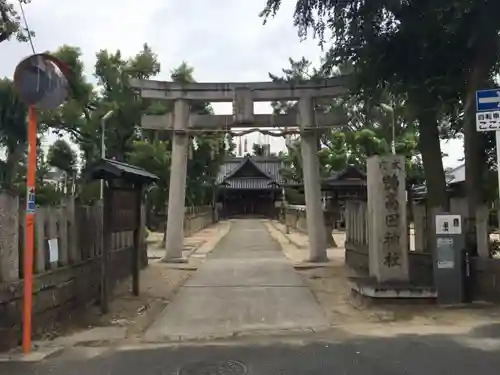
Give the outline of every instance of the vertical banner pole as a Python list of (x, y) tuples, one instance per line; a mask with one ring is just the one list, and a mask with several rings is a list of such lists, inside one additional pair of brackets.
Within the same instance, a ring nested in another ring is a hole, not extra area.
[(25, 354), (29, 353), (31, 349), (32, 311), (32, 294), (33, 282), (32, 278), (33, 274), (34, 241), (35, 207), (35, 179), (36, 165), (37, 143), (37, 128), (36, 111), (34, 107), (30, 105), (28, 115), (28, 155), (27, 178), (27, 189), (26, 212), (25, 219), (26, 221), (24, 259), (24, 279), (23, 302), (23, 316), (22, 349)]
[[(496, 130), (495, 132), (496, 150), (497, 161), (497, 165), (500, 165), (500, 130)], [(497, 168), (498, 188), (498, 195), (500, 201), (500, 168)]]

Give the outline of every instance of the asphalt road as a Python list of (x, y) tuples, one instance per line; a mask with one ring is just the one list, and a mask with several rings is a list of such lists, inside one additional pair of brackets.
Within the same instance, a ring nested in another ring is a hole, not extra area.
[(392, 375), (408, 374), (415, 375), (440, 375), (444, 374), (463, 375), (479, 374), (486, 375), (499, 374), (500, 364), (500, 340), (486, 336), (488, 332), (477, 332), (466, 337), (428, 336), (401, 336), (393, 338), (361, 338), (337, 340), (323, 338), (308, 342), (303, 341), (264, 343), (235, 343), (220, 345), (205, 345), (174, 347), (149, 348), (144, 350), (108, 350), (93, 358), (79, 358), (78, 350), (66, 352), (46, 361), (32, 364), (22, 364), (6, 363), (0, 364), (0, 374), (19, 375), (35, 374), (40, 375), (164, 375), (176, 374), (189, 375), (246, 375), (315, 375), (319, 374)]

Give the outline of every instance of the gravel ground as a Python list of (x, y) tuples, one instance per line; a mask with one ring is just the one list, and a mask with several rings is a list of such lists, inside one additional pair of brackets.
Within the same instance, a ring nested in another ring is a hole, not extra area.
[[(329, 262), (317, 268), (304, 268), (296, 267), (297, 272), (303, 277), (332, 325), (353, 332), (370, 332), (375, 335), (389, 335), (401, 333), (418, 333), (422, 332), (439, 333), (465, 332), (478, 327), (491, 325), (500, 321), (500, 307), (484, 304), (455, 308), (445, 308), (432, 304), (373, 304), (352, 293), (347, 279), (354, 274), (344, 264), (345, 249), (343, 247), (345, 235), (341, 233), (334, 233), (335, 239), (339, 247), (328, 249)], [(307, 259), (308, 249), (301, 245), (307, 243), (307, 235), (292, 230), (293, 241), (298, 247), (289, 242), (280, 223), (274, 222), (267, 222), (268, 229), (274, 238), (279, 241), (285, 254), (294, 264), (299, 265)]]

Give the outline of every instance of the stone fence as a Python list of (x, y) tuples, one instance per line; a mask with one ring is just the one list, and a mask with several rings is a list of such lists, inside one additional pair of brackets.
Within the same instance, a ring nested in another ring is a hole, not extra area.
[(280, 216), (280, 220), (289, 227), (299, 231), (307, 234), (307, 226), (305, 206), (288, 206), (285, 211), (284, 221), (282, 216)]
[(198, 206), (194, 207), (186, 207), (185, 213), (184, 224), (184, 235), (187, 237), (192, 235), (197, 232), (214, 223), (217, 219), (216, 215), (212, 206)]
[[(431, 244), (434, 238), (431, 234), (435, 232), (433, 225), (433, 215), (429, 211), (424, 202), (413, 203), (413, 224), (414, 238), (415, 244), (413, 249), (417, 252), (421, 252), (426, 253), (431, 251)], [(476, 209), (476, 217), (475, 221), (476, 231), (476, 240), (478, 248), (478, 253), (481, 258), (489, 258), (489, 208), (484, 204)], [(464, 228), (467, 226), (468, 209), (467, 200), (464, 198), (450, 198), (450, 212), (462, 215)]]
[[(33, 278), (33, 327), (35, 334), (51, 328), (54, 324), (81, 310), (99, 299), (102, 245), (102, 206), (76, 206), (73, 200), (67, 200), (58, 207), (37, 207), (35, 219), (35, 240)], [(20, 339), (23, 281), (23, 270), (22, 263), (24, 247), (24, 209), (20, 206), (18, 197), (6, 192), (0, 192), (0, 349), (4, 349), (18, 344)], [(117, 232), (112, 234), (112, 246), (110, 254), (110, 291), (121, 280), (130, 276), (133, 239), (133, 232)], [(208, 207), (186, 208), (185, 232), (187, 236), (213, 223), (212, 209)]]
[[(408, 228), (409, 243), (415, 243), (409, 250), (408, 256), (410, 283), (426, 286), (433, 285), (433, 265), (432, 254), (429, 249), (429, 244), (432, 239), (429, 232), (428, 219), (425, 206), (417, 204), (414, 209), (414, 224)], [(348, 201), (346, 205), (346, 241), (345, 245), (346, 253), (346, 264), (360, 274), (369, 275), (368, 236), (367, 213), (367, 203), (362, 201)], [(492, 259), (485, 255), (484, 249), (478, 256), (472, 259), (472, 294), (475, 299), (496, 302), (500, 302), (500, 290), (499, 286), (500, 274), (500, 259)], [(480, 226), (477, 230), (487, 237), (487, 233), (481, 232), (484, 228)], [(462, 202), (455, 202), (459, 206)]]
[[(200, 229), (194, 229), (197, 228), (203, 228), (210, 224), (216, 219), (217, 215), (214, 211), (212, 206), (190, 206), (185, 208), (185, 216), (184, 227), (185, 235), (188, 236)], [(157, 232), (164, 232), (166, 228), (166, 212), (158, 213), (149, 212), (147, 216), (147, 225), (150, 230)]]

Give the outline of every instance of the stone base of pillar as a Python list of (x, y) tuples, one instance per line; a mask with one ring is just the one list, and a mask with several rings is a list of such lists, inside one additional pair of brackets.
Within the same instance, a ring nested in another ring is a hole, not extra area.
[(385, 283), (380, 283), (374, 278), (353, 278), (350, 282), (351, 290), (358, 295), (371, 301), (403, 300), (406, 302), (415, 303), (434, 303), (437, 297), (437, 291), (432, 286), (418, 286), (403, 282)]
[(162, 263), (174, 263), (178, 264), (183, 263), (187, 263), (188, 261), (188, 259), (186, 258), (175, 258), (163, 257), (161, 260)]
[(311, 257), (307, 259), (307, 262), (312, 263), (324, 263), (329, 262), (329, 258), (326, 256), (318, 256), (311, 258)]

